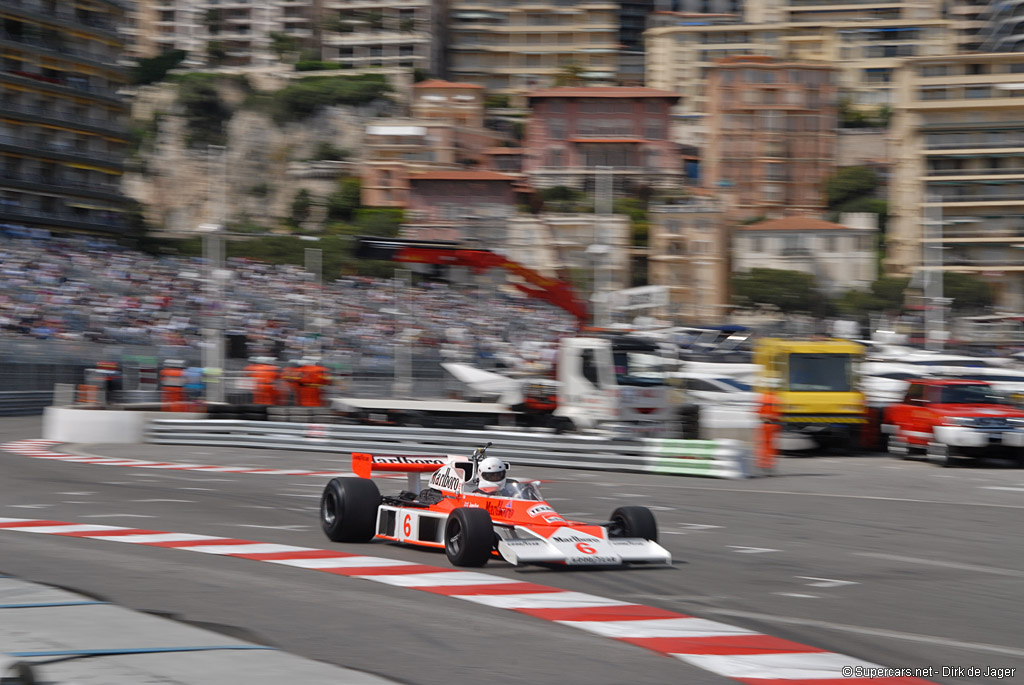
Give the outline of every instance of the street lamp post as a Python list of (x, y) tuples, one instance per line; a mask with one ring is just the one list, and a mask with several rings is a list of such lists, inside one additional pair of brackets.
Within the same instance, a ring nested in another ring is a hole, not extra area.
[[(943, 299), (942, 243), (942, 211), (941, 198), (934, 195), (928, 195), (923, 224), (922, 261), (925, 268), (925, 284), (924, 288), (925, 298), (925, 346), (927, 350), (942, 351), (944, 341), (944, 307), (941, 303)], [(929, 216), (928, 208), (933, 210), (934, 216)]]
[(592, 255), (594, 263), (594, 280), (592, 297), (594, 310), (593, 320), (596, 327), (607, 326), (610, 310), (608, 280), (610, 280), (608, 272), (612, 247), (609, 239), (607, 221), (613, 210), (614, 182), (614, 168), (610, 166), (595, 166), (595, 212), (594, 239), (592, 245), (586, 251)]
[(312, 298), (307, 297), (304, 308), (304, 327), (306, 336), (308, 341), (312, 327), (317, 329), (317, 339), (315, 345), (307, 341), (306, 353), (315, 352), (318, 357), (322, 354), (323, 320), (322, 309), (322, 250), (318, 248), (304, 248), (304, 264), (306, 272), (312, 275), (315, 294)]
[(412, 392), (412, 357), (411, 342), (406, 331), (407, 321), (403, 305), (410, 304), (405, 300), (411, 295), (411, 271), (406, 269), (396, 269), (393, 281), (393, 311), (395, 331), (393, 338), (393, 350), (394, 370), (393, 393), (394, 397), (409, 397)]
[(207, 193), (210, 201), (215, 192), (212, 171), (214, 154), (218, 153), (220, 158), (219, 181), (219, 191), (216, 203), (217, 223), (202, 224), (199, 228), (203, 233), (203, 248), (206, 271), (205, 278), (207, 309), (204, 333), (204, 343), (202, 364), (207, 377), (204, 388), (206, 402), (223, 402), (225, 398), (223, 382), (224, 357), (224, 335), (223, 282), (227, 276), (224, 266), (224, 232), (226, 228), (227, 202), (227, 150), (225, 146), (209, 145), (207, 149), (209, 165)]

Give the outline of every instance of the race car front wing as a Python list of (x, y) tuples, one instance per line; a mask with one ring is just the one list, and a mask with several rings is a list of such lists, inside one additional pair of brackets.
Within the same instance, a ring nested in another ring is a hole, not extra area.
[(671, 554), (655, 542), (640, 538), (614, 538), (606, 539), (579, 536), (567, 528), (564, 534), (556, 534), (547, 539), (538, 537), (503, 539), (498, 542), (498, 552), (508, 562), (515, 565), (549, 563), (572, 565), (619, 565), (631, 563), (671, 564)]

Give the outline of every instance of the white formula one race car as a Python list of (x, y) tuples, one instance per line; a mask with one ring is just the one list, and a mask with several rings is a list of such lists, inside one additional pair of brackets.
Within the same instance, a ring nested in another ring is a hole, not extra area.
[[(321, 525), (327, 537), (336, 542), (367, 542), (376, 538), (445, 550), (453, 566), (480, 567), (493, 557), (500, 557), (513, 565), (538, 564), (613, 566), (636, 563), (671, 564), (671, 554), (657, 543), (657, 524), (649, 509), (637, 505), (616, 508), (607, 523), (591, 524), (568, 520), (541, 498), (536, 481), (518, 482), (505, 478), (509, 465), (495, 457), (485, 457), (486, 447), (475, 450), (472, 457), (380, 455), (353, 453), (353, 469), (359, 477), (331, 479), (322, 494), (320, 510)], [(372, 472), (406, 472), (409, 476), (408, 489), (393, 496), (382, 497), (375, 482), (369, 480)], [(427, 488), (420, 488), (420, 473), (432, 472)]]

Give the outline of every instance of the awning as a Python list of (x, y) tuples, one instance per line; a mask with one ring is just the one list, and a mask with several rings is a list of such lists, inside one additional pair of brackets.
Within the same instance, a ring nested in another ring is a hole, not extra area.
[(398, 126), (376, 125), (367, 126), (367, 134), (372, 135), (409, 136), (425, 135), (427, 131), (426, 127), (416, 126)]
[(603, 144), (612, 143), (630, 143), (637, 144), (645, 142), (644, 140), (632, 138), (574, 138), (569, 140), (570, 142), (579, 143), (599, 143)]
[(119, 208), (107, 206), (100, 206), (76, 202), (69, 202), (65, 204), (70, 207), (93, 210), (114, 212), (121, 213), (125, 211), (123, 208)]

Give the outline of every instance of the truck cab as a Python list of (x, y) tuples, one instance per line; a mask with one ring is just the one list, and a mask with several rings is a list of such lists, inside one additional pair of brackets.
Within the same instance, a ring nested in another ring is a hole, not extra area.
[(630, 336), (620, 336), (612, 338), (584, 337), (562, 339), (559, 351), (556, 373), (558, 381), (558, 400), (554, 415), (572, 422), (575, 428), (591, 428), (602, 423), (623, 423), (655, 432), (667, 426), (672, 417), (663, 359), (656, 342)]
[(859, 388), (858, 367), (865, 353), (863, 345), (844, 339), (804, 340), (765, 338), (757, 342), (754, 361), (764, 369), (755, 386), (760, 393), (775, 393), (784, 431), (808, 436), (823, 447), (844, 445), (856, 442), (860, 431), (867, 422), (865, 399)]
[(1022, 459), (1021, 447), (1024, 443), (1024, 411), (1013, 405), (987, 382), (973, 380), (942, 378), (923, 378), (912, 380), (902, 401), (885, 408), (881, 430), (886, 434), (888, 452), (906, 458), (918, 451), (937, 458), (945, 465), (952, 466), (964, 459), (975, 459), (990, 456), (1002, 456)]

